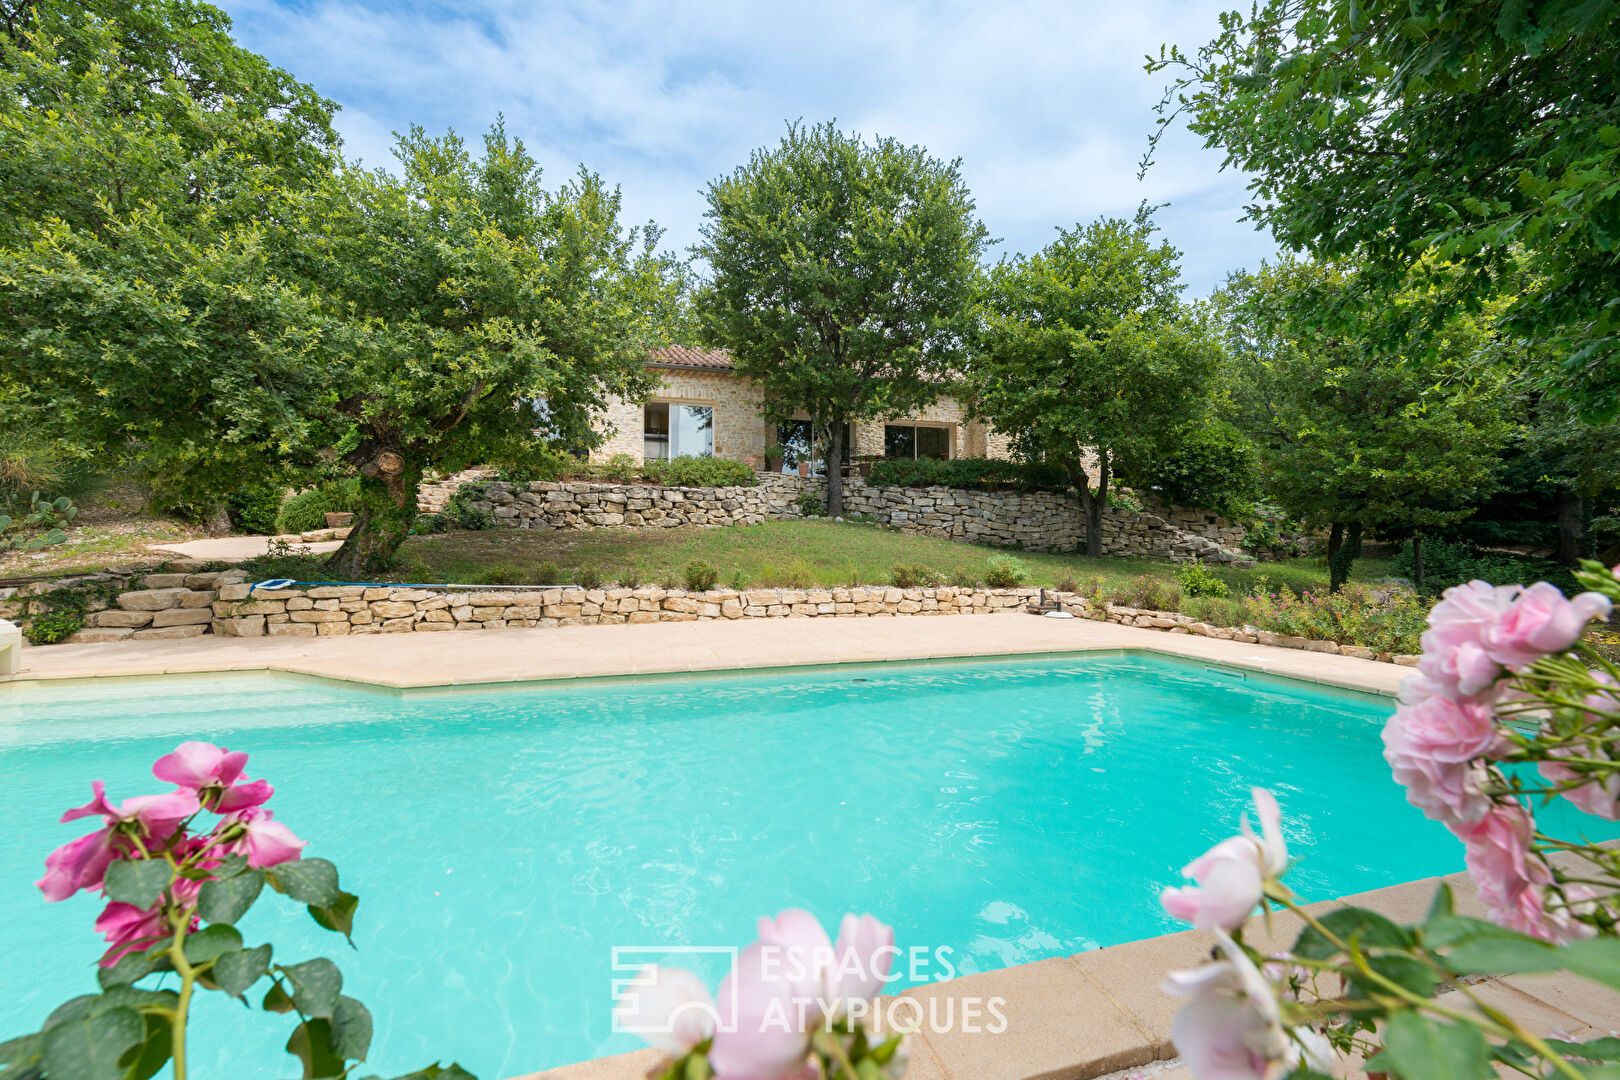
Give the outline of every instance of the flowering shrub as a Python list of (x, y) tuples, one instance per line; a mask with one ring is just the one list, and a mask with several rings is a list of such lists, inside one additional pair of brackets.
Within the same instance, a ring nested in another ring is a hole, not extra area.
[[(1549, 584), (1494, 587), (1478, 580), (1449, 590), (1429, 615), (1418, 671), (1403, 685), (1398, 708), (1384, 731), (1385, 756), (1412, 803), (1456, 834), (1490, 921), (1459, 916), (1443, 884), (1425, 921), (1405, 927), (1366, 909), (1342, 908), (1318, 917), (1304, 910), (1282, 879), (1288, 863), (1279, 808), (1267, 791), (1254, 790), (1261, 833), (1248, 826), (1186, 867), (1190, 885), (1166, 890), (1160, 899), (1168, 912), (1216, 935), (1220, 959), (1201, 968), (1169, 975), (1165, 989), (1190, 998), (1173, 1022), (1173, 1042), (1195, 1077), (1228, 1080), (1317, 1077), (1334, 1072), (1335, 1058), (1362, 1055), (1364, 1071), (1400, 1080), (1482, 1080), (1512, 1071), (1532, 1077), (1606, 1078), (1620, 1073), (1619, 1038), (1575, 1043), (1541, 1036), (1475, 996), (1467, 977), (1481, 973), (1566, 971), (1620, 990), (1620, 850), (1540, 833), (1533, 815), (1534, 800), (1560, 799), (1606, 821), (1620, 819), (1620, 669), (1580, 641), (1589, 620), (1607, 619), (1620, 595), (1620, 572), (1587, 562), (1576, 577), (1591, 590), (1569, 599)], [(1285, 907), (1305, 925), (1289, 951), (1269, 956), (1242, 941), (1245, 921), (1262, 904)]]
[(1297, 595), (1285, 585), (1273, 592), (1262, 589), (1246, 599), (1250, 622), (1257, 628), (1275, 633), (1361, 646), (1384, 652), (1407, 654), (1417, 653), (1424, 627), (1425, 608), (1414, 593), (1398, 588), (1382, 596), (1360, 585), (1346, 584), (1336, 593), (1308, 590)]
[(893, 976), (893, 930), (869, 915), (845, 915), (835, 942), (811, 913), (794, 908), (758, 922), (758, 940), (741, 951), (714, 998), (696, 975), (683, 969), (648, 966), (626, 987), (615, 1009), (621, 1029), (643, 1031), (648, 1042), (670, 1054), (668, 1066), (651, 1074), (664, 1080), (707, 1080), (712, 1076), (742, 1080), (877, 1080), (902, 1076), (906, 1064), (901, 1035), (879, 1038), (864, 1025), (871, 1001)]
[[(91, 802), (63, 813), (63, 822), (97, 817), (100, 827), (50, 853), (39, 887), (47, 901), (63, 901), (81, 892), (99, 893), (106, 902), (94, 926), (107, 942), (97, 974), (101, 992), (73, 998), (51, 1013), (40, 1032), (0, 1043), (0, 1072), (9, 1079), (146, 1080), (172, 1061), (173, 1080), (187, 1080), (187, 1027), (193, 995), (201, 987), (242, 999), (262, 985), (264, 1011), (298, 1016), (286, 1049), (301, 1061), (304, 1078), (342, 1076), (366, 1056), (372, 1036), (372, 1018), (363, 1003), (342, 994), (342, 975), (331, 960), (318, 957), (287, 965), (275, 960), (271, 944), (246, 946), (236, 925), (260, 897), (265, 885), (304, 906), (319, 926), (349, 938), (359, 898), (339, 888), (337, 869), (327, 860), (301, 857), (305, 844), (267, 808), (273, 786), (244, 776), (248, 755), (200, 742), (185, 742), (153, 764), (152, 773), (175, 790), (110, 802), (101, 781), (93, 782)], [(472, 1080), (459, 1066), (433, 1066), (411, 1077)]]

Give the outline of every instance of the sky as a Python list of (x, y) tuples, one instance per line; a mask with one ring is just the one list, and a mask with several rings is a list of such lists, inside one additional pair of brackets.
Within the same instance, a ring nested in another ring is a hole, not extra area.
[(698, 240), (706, 183), (745, 162), (752, 149), (779, 141), (788, 120), (836, 120), (842, 129), (924, 145), (936, 157), (956, 159), (996, 246), (991, 255), (1035, 251), (1051, 241), (1057, 227), (1132, 212), (1141, 201), (1170, 204), (1157, 215), (1166, 236), (1181, 250), (1188, 297), (1206, 295), (1232, 270), (1255, 266), (1275, 249), (1268, 236), (1242, 221), (1246, 181), (1182, 126), (1167, 134), (1145, 179), (1136, 178), (1166, 75), (1145, 73), (1143, 57), (1169, 41), (1191, 49), (1214, 35), (1222, 4), (1213, 0), (929, 2), (894, 3), (817, 0), (792, 4), (719, 0), (695, 3), (486, 0), (216, 0), (233, 18), (237, 39), (342, 105), (337, 120), (348, 158), (389, 168), (393, 133), (419, 123), (432, 135), (451, 128), (474, 140), (500, 113), (557, 185), (582, 163), (621, 189), (627, 222), (655, 221), (666, 230), (664, 245), (681, 251)]

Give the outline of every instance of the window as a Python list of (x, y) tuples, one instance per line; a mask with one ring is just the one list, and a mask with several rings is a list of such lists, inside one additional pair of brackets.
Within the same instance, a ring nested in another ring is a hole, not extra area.
[[(812, 474), (821, 475), (824, 471), (817, 453), (812, 424), (809, 420), (790, 420), (779, 424), (777, 430), (777, 440), (783, 449), (782, 472), (787, 473), (796, 473), (800, 462), (810, 462)], [(852, 458), (852, 430), (850, 424), (845, 424), (842, 459), (847, 464)]]
[(890, 459), (903, 458), (946, 460), (951, 457), (950, 428), (941, 426), (905, 425), (885, 425), (885, 456)]
[(676, 457), (713, 457), (714, 451), (712, 407), (653, 402), (644, 406), (644, 456), (646, 460), (666, 460)]

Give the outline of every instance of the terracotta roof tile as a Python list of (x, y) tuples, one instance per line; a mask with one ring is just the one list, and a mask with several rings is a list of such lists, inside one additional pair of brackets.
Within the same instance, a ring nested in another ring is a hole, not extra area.
[(649, 365), (718, 370), (734, 370), (735, 366), (729, 352), (724, 349), (705, 349), (676, 345), (651, 351), (648, 361)]

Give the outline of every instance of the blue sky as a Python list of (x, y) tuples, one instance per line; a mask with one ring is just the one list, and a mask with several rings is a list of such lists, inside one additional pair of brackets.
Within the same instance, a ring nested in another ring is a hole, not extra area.
[(822, 0), (794, 5), (723, 0), (694, 3), (474, 0), (464, 3), (391, 0), (215, 0), (232, 15), (238, 39), (338, 102), (347, 155), (371, 165), (391, 165), (391, 133), (417, 122), (435, 134), (451, 127), (472, 138), (500, 112), (557, 184), (581, 162), (621, 187), (629, 221), (655, 220), (667, 229), (665, 244), (682, 249), (696, 240), (706, 182), (745, 161), (752, 148), (778, 140), (788, 119), (836, 120), (846, 129), (919, 143), (939, 157), (957, 158), (999, 252), (1033, 251), (1051, 240), (1054, 228), (1106, 214), (1128, 215), (1140, 201), (1169, 202), (1160, 224), (1183, 255), (1190, 295), (1204, 295), (1231, 270), (1256, 264), (1273, 250), (1269, 238), (1240, 221), (1245, 181), (1183, 129), (1168, 136), (1144, 182), (1136, 179), (1163, 79), (1143, 72), (1142, 57), (1166, 41), (1192, 47), (1214, 35), (1221, 4), (1208, 1), (897, 3)]

